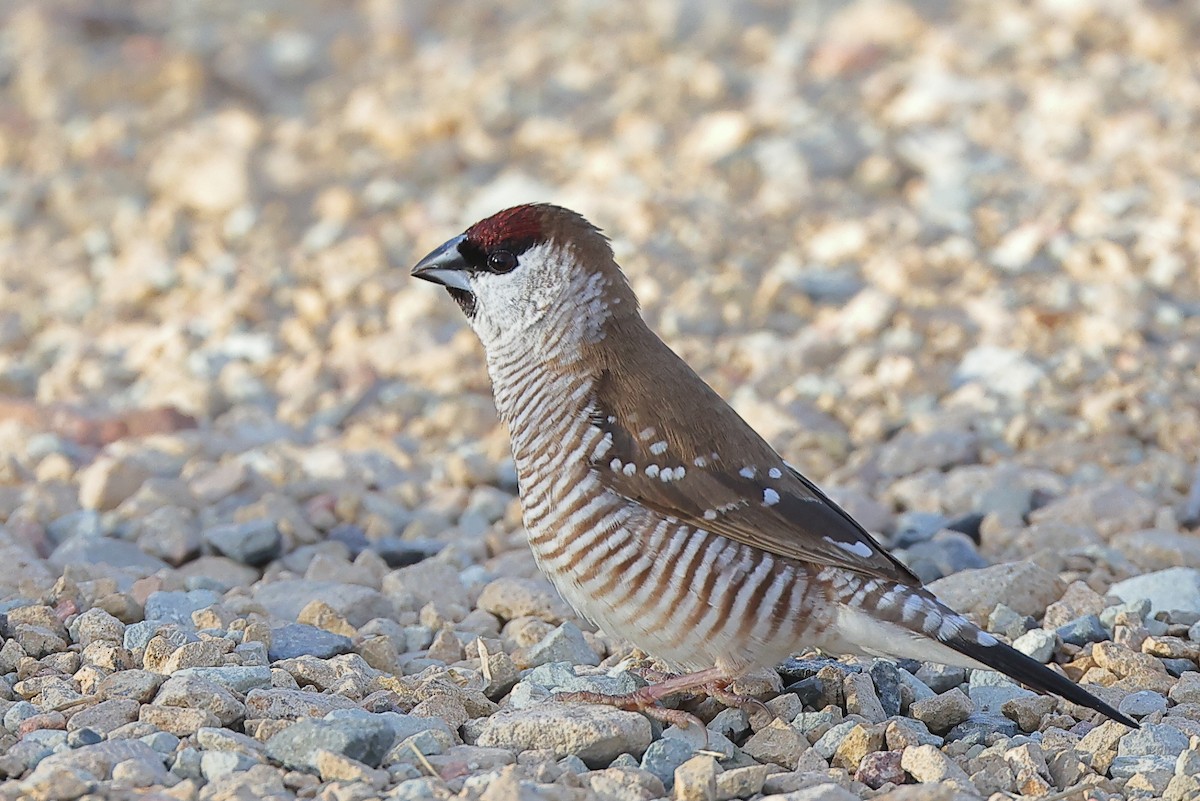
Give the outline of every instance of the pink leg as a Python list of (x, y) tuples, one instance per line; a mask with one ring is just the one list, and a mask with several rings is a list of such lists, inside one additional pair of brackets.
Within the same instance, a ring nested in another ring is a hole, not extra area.
[(720, 693), (732, 699), (741, 697), (724, 692), (724, 688), (729, 681), (722, 670), (715, 667), (693, 673), (674, 676), (626, 694), (614, 695), (585, 691), (579, 692), (559, 693), (554, 696), (558, 701), (591, 703), (607, 705), (630, 711), (640, 712), (665, 723), (683, 726), (696, 724), (703, 728), (703, 723), (695, 716), (681, 710), (669, 709), (659, 706), (659, 702), (666, 697), (695, 690), (702, 690), (711, 694)]

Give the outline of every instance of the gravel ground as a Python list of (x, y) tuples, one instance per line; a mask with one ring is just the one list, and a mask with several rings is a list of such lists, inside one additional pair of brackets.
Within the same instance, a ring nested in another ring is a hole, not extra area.
[[(1014, 796), (1200, 799), (1200, 280), (1200, 89), (1196, 51), (1200, 14), (1193, 3), (1058, 0), (570, 3), (77, 2), (6, 2), (0, 16), (0, 799), (502, 799), (910, 801)], [(574, 206), (607, 230), (654, 326), (780, 450), (889, 543), (941, 596), (1039, 660), (1056, 663), (1144, 725), (1135, 732), (987, 673), (806, 654), (743, 684), (775, 717), (691, 701), (708, 731), (665, 729), (634, 713), (547, 701), (554, 689), (618, 692), (637, 686), (638, 653), (579, 621), (538, 575), (522, 536), (514, 473), (475, 340), (445, 295), (407, 277), (413, 260), (486, 213), (529, 199)]]

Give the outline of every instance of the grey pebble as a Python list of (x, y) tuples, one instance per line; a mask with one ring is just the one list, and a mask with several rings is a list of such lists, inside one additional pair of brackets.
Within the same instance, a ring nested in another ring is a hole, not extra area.
[(168, 732), (161, 732), (161, 731), (138, 738), (143, 742), (150, 746), (154, 751), (164, 755), (169, 755), (175, 752), (180, 742), (180, 738)]
[(1143, 690), (1129, 694), (1122, 699), (1118, 706), (1119, 711), (1131, 717), (1140, 718), (1161, 711), (1165, 711), (1167, 707), (1167, 699), (1159, 693), (1151, 690)]
[(1046, 665), (1053, 656), (1057, 643), (1057, 633), (1037, 628), (1028, 631), (1016, 638), (1012, 643), (1013, 648), (1041, 663)]
[(177, 751), (170, 768), (171, 772), (182, 779), (202, 779), (202, 763), (203, 753), (195, 748), (187, 747)]
[(93, 745), (103, 740), (103, 735), (92, 728), (82, 727), (68, 732), (66, 742), (67, 745), (72, 748), (79, 748), (84, 746)]
[(202, 538), (207, 544), (221, 554), (247, 565), (258, 566), (265, 564), (278, 556), (282, 548), (282, 538), (275, 521), (268, 519), (257, 519), (239, 523), (214, 526), (203, 531)]
[(598, 665), (601, 659), (588, 644), (578, 626), (569, 621), (563, 623), (548, 633), (540, 641), (529, 648), (525, 656), (529, 664), (536, 665), (557, 662), (566, 662), (572, 664)]
[(243, 695), (256, 688), (267, 688), (271, 686), (271, 668), (267, 666), (222, 666), (220, 667), (194, 667), (179, 669), (172, 674), (172, 678), (185, 678), (192, 677), (205, 680), (229, 690)]
[(210, 782), (215, 782), (231, 773), (245, 771), (262, 762), (243, 753), (231, 751), (208, 751), (201, 755), (199, 764), (200, 774)]
[(641, 769), (648, 771), (660, 779), (669, 791), (673, 786), (675, 769), (691, 758), (695, 751), (691, 744), (681, 739), (672, 737), (660, 739), (651, 743), (643, 755), (640, 765)]
[(1148, 773), (1158, 771), (1173, 773), (1176, 762), (1176, 757), (1153, 754), (1131, 756), (1127, 755), (1120, 755), (1113, 759), (1109, 768), (1109, 774), (1115, 779), (1128, 779), (1139, 773)]
[(1109, 639), (1110, 635), (1105, 629), (1098, 615), (1090, 614), (1075, 619), (1056, 629), (1056, 633), (1065, 643), (1080, 646)]
[(1150, 601), (1152, 612), (1178, 610), (1200, 612), (1200, 569), (1183, 567), (1174, 567), (1168, 569), (1141, 575), (1116, 583), (1110, 587), (1108, 594), (1129, 602), (1145, 599)]
[(945, 736), (945, 742), (963, 741), (969, 744), (987, 744), (989, 736), (996, 735), (1008, 738), (1015, 737), (1019, 732), (1019, 727), (1015, 722), (1002, 715), (994, 714), (976, 714), (968, 718), (951, 729)]
[(820, 737), (813, 745), (813, 749), (825, 759), (831, 758), (843, 741), (856, 726), (861, 724), (856, 720), (846, 720), (833, 726)]
[(324, 659), (351, 652), (353, 648), (353, 641), (348, 637), (306, 624), (289, 623), (271, 629), (271, 643), (268, 650), (268, 658), (272, 662), (309, 655)]
[(940, 693), (962, 684), (966, 679), (966, 669), (959, 667), (942, 665), (934, 663), (925, 663), (917, 671), (914, 676), (935, 693)]
[(890, 717), (900, 714), (901, 702), (900, 688), (902, 671), (891, 660), (875, 660), (871, 665), (868, 672), (874, 684), (876, 695), (883, 709), (885, 716)]
[(1118, 744), (1118, 756), (1144, 756), (1148, 755), (1169, 757), (1173, 761), (1189, 747), (1189, 737), (1178, 729), (1166, 724), (1144, 724), (1141, 729), (1130, 731), (1122, 736)]
[(220, 601), (220, 597), (212, 590), (193, 590), (188, 592), (178, 591), (156, 591), (148, 596), (144, 606), (146, 622), (163, 623), (175, 623), (189, 629), (193, 627), (192, 612), (215, 605)]
[(516, 752), (531, 749), (550, 749), (560, 756), (575, 754), (592, 766), (605, 766), (621, 753), (643, 753), (651, 741), (650, 721), (640, 715), (603, 706), (555, 703), (538, 705), (522, 710), (503, 710), (491, 716), (476, 742), (479, 746), (505, 748)]
[(1032, 691), (1026, 690), (1004, 675), (997, 672), (984, 670), (973, 670), (970, 675), (968, 694), (978, 711), (999, 713), (1005, 702), (1013, 698), (1036, 695)]
[(377, 768), (393, 742), (393, 731), (384, 721), (361, 718), (353, 720), (333, 720), (306, 718), (273, 735), (267, 742), (266, 751), (271, 758), (293, 769), (316, 772), (316, 752), (320, 749), (328, 750)]

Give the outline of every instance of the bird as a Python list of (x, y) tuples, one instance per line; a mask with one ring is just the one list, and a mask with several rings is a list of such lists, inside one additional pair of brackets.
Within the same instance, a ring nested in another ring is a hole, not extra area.
[(621, 697), (577, 692), (572, 700), (603, 702), (679, 720), (658, 702), (674, 694), (706, 692), (721, 700), (739, 698), (727, 688), (753, 670), (776, 666), (805, 645), (829, 654), (912, 659), (999, 672), (1040, 692), (1051, 692), (1130, 727), (1138, 725), (1083, 687), (1008, 645), (944, 604), (840, 506), (784, 459), (650, 328), (604, 234), (581, 215), (560, 206), (538, 203), (510, 207), (476, 223), (420, 259), (410, 274), (444, 287), (481, 341), (498, 415), (508, 428), (529, 546), (540, 569), (579, 616), (672, 666), (670, 677)]

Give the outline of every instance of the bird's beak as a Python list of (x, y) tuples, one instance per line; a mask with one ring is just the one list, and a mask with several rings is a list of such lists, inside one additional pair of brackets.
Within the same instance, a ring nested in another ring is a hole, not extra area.
[(465, 235), (459, 235), (443, 244), (420, 260), (412, 270), (412, 276), (463, 291), (472, 292), (467, 277), (468, 266), (459, 250), (459, 246), (465, 239)]

